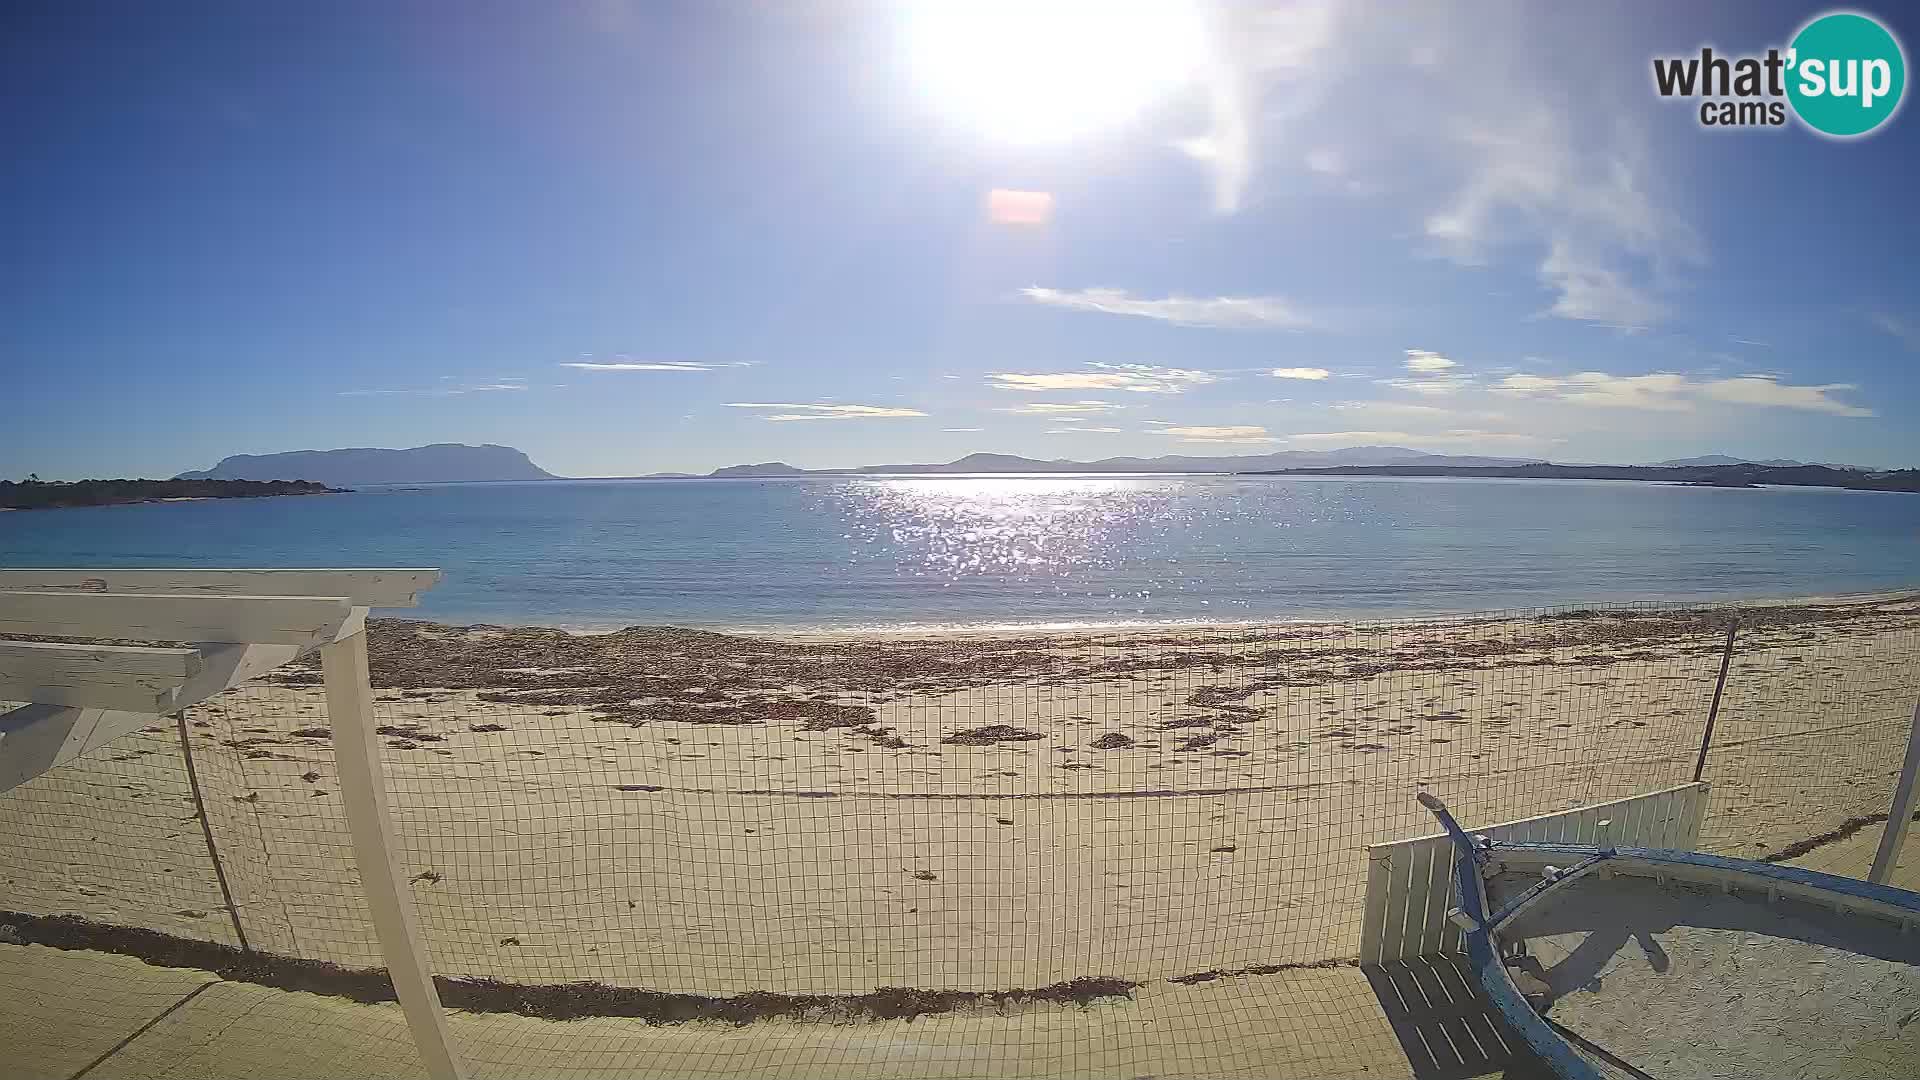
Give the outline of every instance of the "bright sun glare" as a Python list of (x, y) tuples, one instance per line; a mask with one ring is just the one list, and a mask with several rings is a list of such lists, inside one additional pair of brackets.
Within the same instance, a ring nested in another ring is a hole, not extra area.
[(938, 106), (994, 138), (1020, 143), (1065, 139), (1120, 123), (1189, 80), (1200, 67), (1204, 46), (1201, 18), (1193, 3), (1176, 0), (926, 0), (911, 11), (910, 54), (918, 78)]

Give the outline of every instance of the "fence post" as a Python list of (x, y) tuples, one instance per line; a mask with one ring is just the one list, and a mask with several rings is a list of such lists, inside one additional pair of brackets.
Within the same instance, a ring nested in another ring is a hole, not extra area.
[(1885, 885), (1902, 850), (1913, 816), (1916, 797), (1920, 792), (1916, 787), (1916, 773), (1920, 771), (1920, 700), (1915, 707), (1901, 773), (1893, 797), (1880, 844), (1868, 876), (1869, 881)]
[(185, 711), (175, 714), (183, 755), (186, 774), (216, 879), (230, 918), (240, 949), (245, 952), (252, 952), (241, 922), (217, 848), (198, 779), (191, 749)]
[(1736, 619), (1729, 621), (1720, 668), (1692, 779), (1696, 783), (1701, 783), (1705, 764), (1719, 710), (1733, 652), (1738, 623)]
[(414, 916), (404, 871), (395, 860), (385, 782), (373, 716), (365, 635), (364, 630), (322, 647), (321, 658), (326, 701), (339, 771), (341, 792), (349, 820), (360, 877), (389, 975), (428, 1073), (435, 1080), (462, 1080), (465, 1071), (451, 1046), (443, 1012)]

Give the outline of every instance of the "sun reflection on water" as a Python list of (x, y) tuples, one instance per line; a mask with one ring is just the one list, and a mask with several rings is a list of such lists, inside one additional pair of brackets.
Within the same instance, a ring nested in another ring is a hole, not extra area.
[[(1175, 498), (1176, 485), (1163, 478), (1085, 477), (1030, 477), (877, 479), (848, 485), (836, 494), (855, 560), (891, 562), (906, 574), (944, 578), (953, 584), (980, 577), (1069, 586), (1080, 575), (1120, 569), (1141, 549), (1158, 549), (1170, 531), (1192, 526), (1196, 508)], [(1178, 569), (1162, 565), (1158, 580), (1134, 582), (1141, 596), (1180, 579)]]

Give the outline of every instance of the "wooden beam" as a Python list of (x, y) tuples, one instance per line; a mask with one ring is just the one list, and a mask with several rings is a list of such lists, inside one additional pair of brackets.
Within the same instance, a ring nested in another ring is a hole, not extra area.
[(0, 701), (15, 701), (159, 713), (172, 711), (177, 692), (203, 667), (198, 650), (10, 641), (0, 641)]
[(356, 609), (346, 597), (106, 594), (17, 591), (0, 592), (0, 634), (200, 642), (264, 643), (315, 646), (335, 639), (354, 617)]
[(50, 769), (138, 729), (163, 722), (152, 713), (80, 708), (53, 704), (27, 704), (0, 715), (0, 794), (32, 779)]
[(124, 594), (291, 596), (347, 597), (355, 606), (388, 607), (416, 607), (419, 594), (434, 586), (441, 574), (436, 568), (403, 569), (0, 569), (0, 591), (45, 591)]
[(443, 1011), (427, 960), (425, 944), (414, 917), (407, 870), (398, 861), (372, 704), (364, 633), (326, 645), (321, 652), (325, 693), (336, 755), (341, 799), (347, 813), (361, 882), (390, 978), (428, 1075), (436, 1080), (461, 1080), (465, 1072), (451, 1045)]
[(1882, 837), (1867, 879), (1879, 884), (1885, 884), (1899, 860), (1909, 831), (1917, 800), (1920, 796), (1920, 724), (1920, 701), (1916, 703), (1909, 731), (1909, 739), (1901, 771), (1890, 806), (1889, 817), (1883, 829)]
[[(91, 752), (131, 732), (154, 724), (157, 718), (153, 709), (138, 710), (86, 707), (41, 701), (0, 714), (0, 793), (55, 767)], [(173, 692), (163, 711), (178, 711), (260, 675), (310, 650), (292, 645), (208, 643), (195, 650), (200, 668)], [(356, 608), (349, 636), (363, 633), (364, 608)], [(149, 650), (159, 652), (187, 650)]]

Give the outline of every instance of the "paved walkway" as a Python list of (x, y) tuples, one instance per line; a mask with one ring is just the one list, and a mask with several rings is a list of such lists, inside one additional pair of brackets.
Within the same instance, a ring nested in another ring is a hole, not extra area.
[[(554, 1077), (602, 1080), (624, 1077), (1154, 1076), (1364, 1077), (1451, 1080), (1480, 1075), (1538, 1076), (1535, 1065), (1510, 1063), (1503, 1041), (1455, 969), (1413, 963), (1370, 975), (1352, 967), (1227, 978), (1196, 986), (1148, 985), (1130, 1002), (1039, 1009), (1010, 1015), (954, 1015), (907, 1021), (812, 1024), (768, 1021), (737, 1028), (705, 1024), (659, 1027), (614, 1017), (554, 1023), (510, 1015), (451, 1014), (448, 1024), (475, 1078)], [(322, 1077), (416, 1080), (423, 1074), (397, 1006), (361, 1006), (339, 999), (220, 981), (203, 971), (154, 967), (119, 955), (0, 944), (0, 1080), (170, 1078), (205, 1080)], [(1876, 826), (1796, 861), (1826, 872), (1863, 877), (1880, 840)], [(1915, 827), (1891, 883), (1920, 889), (1920, 831)]]

